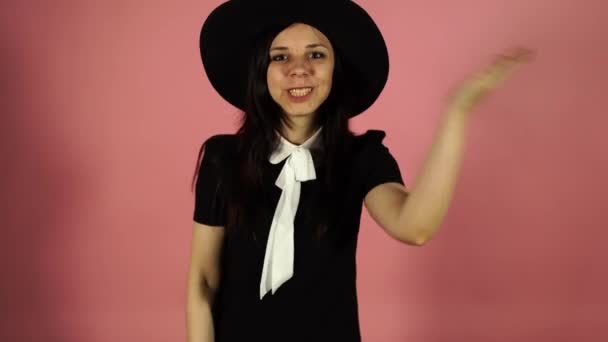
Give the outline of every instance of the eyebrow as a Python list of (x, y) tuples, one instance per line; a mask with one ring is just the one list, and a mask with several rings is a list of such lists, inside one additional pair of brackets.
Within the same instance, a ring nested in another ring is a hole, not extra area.
[[(328, 50), (330, 49), (326, 46), (322, 44), (318, 43), (316, 43), (312, 44), (306, 45), (306, 48), (311, 48), (322, 47)], [(281, 46), (278, 46), (271, 48), (270, 51), (277, 50), (288, 50), (288, 48), (286, 47)]]

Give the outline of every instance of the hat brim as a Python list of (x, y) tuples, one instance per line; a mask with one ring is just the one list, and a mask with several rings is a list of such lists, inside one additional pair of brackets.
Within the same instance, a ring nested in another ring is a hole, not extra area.
[(389, 69), (388, 51), (380, 30), (366, 11), (351, 0), (308, 0), (304, 6), (300, 3), (275, 0), (254, 1), (250, 0), (230, 0), (215, 8), (205, 21), (201, 29), (199, 43), (202, 61), (209, 81), (218, 93), (227, 101), (239, 109), (244, 110), (248, 67), (250, 55), (250, 43), (257, 34), (268, 27), (299, 22), (313, 26), (326, 35), (340, 56), (350, 80), (349, 91), (353, 91), (350, 117), (357, 115), (368, 109), (380, 95), (387, 81)]

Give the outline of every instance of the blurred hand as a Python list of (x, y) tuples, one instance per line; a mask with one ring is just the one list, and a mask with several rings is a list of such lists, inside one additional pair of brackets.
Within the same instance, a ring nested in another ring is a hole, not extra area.
[(533, 56), (532, 51), (525, 48), (518, 48), (504, 54), (498, 56), (496, 60), (490, 65), (469, 77), (454, 93), (451, 97), (449, 103), (448, 111), (452, 111), (464, 113), (468, 113), (473, 110), (476, 105), (509, 77), (516, 68), (523, 63), (531, 60)]

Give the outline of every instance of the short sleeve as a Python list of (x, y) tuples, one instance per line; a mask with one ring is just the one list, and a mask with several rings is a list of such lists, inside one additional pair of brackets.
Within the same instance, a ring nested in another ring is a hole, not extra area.
[(370, 130), (366, 133), (367, 139), (362, 154), (362, 162), (364, 170), (362, 174), (362, 191), (363, 197), (376, 186), (384, 183), (395, 182), (405, 185), (401, 173), (398, 163), (388, 149), (382, 142), (385, 136), (385, 132), (377, 130)]
[(204, 149), (203, 156), (199, 166), (195, 189), (195, 195), (193, 219), (199, 223), (211, 226), (225, 226), (226, 222), (226, 216), (225, 197), (222, 184), (221, 157), (224, 147), (217, 135), (213, 136), (206, 141), (200, 149)]

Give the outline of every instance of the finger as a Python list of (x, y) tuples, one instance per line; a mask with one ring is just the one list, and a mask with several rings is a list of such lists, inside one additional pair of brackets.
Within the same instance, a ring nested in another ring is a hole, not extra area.
[(527, 62), (531, 61), (534, 57), (534, 51), (530, 49), (523, 47), (518, 47), (514, 49), (510, 55), (518, 62)]
[(523, 47), (519, 47), (514, 49), (508, 53), (499, 55), (494, 62), (491, 67), (493, 69), (497, 69), (499, 70), (513, 68), (522, 63), (530, 61), (532, 58), (533, 54), (531, 50)]
[(476, 79), (483, 84), (487, 84), (494, 83), (499, 80), (505, 78), (509, 74), (510, 70), (514, 68), (515, 64), (513, 60), (508, 56), (502, 55), (498, 56), (494, 62), (483, 69), (479, 72), (475, 74)]
[(499, 73), (504, 71), (509, 72), (513, 69), (522, 64), (531, 60), (533, 56), (533, 54), (531, 50), (524, 48), (516, 48), (511, 53), (505, 54), (499, 56), (496, 64), (496, 68)]
[(473, 82), (477, 84), (482, 89), (488, 90), (495, 88), (507, 79), (519, 65), (532, 59), (533, 55), (532, 51), (526, 48), (519, 47), (514, 49), (508, 53), (497, 56), (494, 62), (473, 75)]
[(513, 73), (515, 69), (521, 65), (521, 64), (530, 60), (532, 56), (531, 50), (521, 48), (510, 54), (506, 55), (501, 55), (493, 66), (487, 77), (487, 81), (494, 87), (503, 82)]

